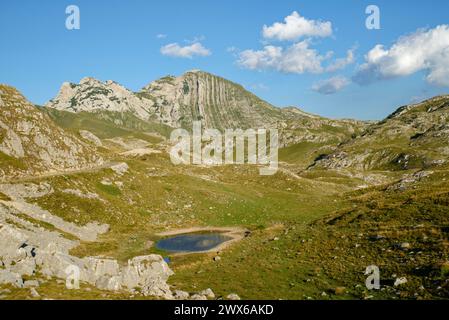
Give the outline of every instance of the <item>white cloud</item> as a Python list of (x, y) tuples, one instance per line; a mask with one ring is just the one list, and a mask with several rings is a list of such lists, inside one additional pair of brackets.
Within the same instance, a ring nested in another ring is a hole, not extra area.
[(346, 87), (346, 86), (350, 84), (350, 81), (346, 78), (341, 76), (337, 76), (326, 80), (318, 82), (312, 86), (312, 90), (313, 90), (321, 94), (328, 95), (334, 94)]
[(303, 37), (327, 37), (332, 35), (332, 23), (313, 20), (309, 20), (301, 16), (298, 12), (294, 11), (293, 13), (285, 18), (283, 23), (277, 22), (270, 26), (264, 25), (263, 28), (263, 36), (268, 39), (275, 39), (283, 41), (286, 40), (297, 40)]
[(163, 46), (160, 51), (164, 55), (173, 57), (188, 58), (192, 58), (195, 56), (207, 56), (211, 55), (211, 51), (203, 46), (200, 42), (196, 42), (186, 46), (181, 46), (177, 43), (173, 43)]
[(252, 70), (274, 70), (286, 73), (293, 73), (298, 74), (309, 73), (313, 73), (317, 74), (325, 72), (334, 72), (341, 69), (354, 62), (353, 50), (348, 50), (347, 57), (336, 59), (327, 66), (323, 66), (323, 62), (328, 61), (332, 56), (334, 52), (328, 52), (323, 56), (316, 50), (310, 47), (310, 42), (305, 40), (294, 44), (286, 48), (270, 45), (266, 46), (261, 50), (246, 50), (239, 53), (237, 63), (244, 68)]
[(425, 71), (427, 74), (427, 80), (429, 83), (441, 86), (449, 86), (449, 25), (440, 25), (433, 29), (425, 30), (419, 30), (410, 35), (399, 38), (389, 49), (385, 49), (383, 45), (376, 45), (365, 57), (365, 63), (361, 65), (357, 73), (354, 77), (354, 81), (363, 84), (369, 83), (373, 81), (410, 75), (420, 71)]
[(321, 63), (325, 58), (319, 54), (316, 50), (310, 48), (308, 41), (302, 41), (291, 46), (284, 50), (282, 47), (274, 46), (266, 46), (261, 50), (248, 50), (242, 51), (239, 55), (238, 64), (247, 69), (256, 70), (272, 69), (287, 73), (294, 73), (301, 74), (306, 72), (315, 73), (321, 73), (323, 70)]
[(165, 34), (158, 34), (157, 33), (156, 38), (160, 39), (164, 39), (168, 36)]
[(346, 66), (351, 64), (354, 63), (355, 60), (354, 55), (354, 49), (351, 49), (347, 51), (347, 55), (345, 58), (341, 58), (337, 59), (325, 69), (329, 72), (334, 72), (345, 68)]
[[(237, 63), (242, 67), (253, 70), (275, 70), (280, 72), (300, 74), (307, 73), (314, 73), (333, 72), (343, 69), (348, 65), (354, 63), (354, 49), (348, 50), (346, 57), (330, 61), (333, 55), (332, 51), (322, 54), (315, 49), (311, 47), (312, 37), (327, 37), (332, 35), (332, 26), (331, 22), (325, 22), (314, 20), (308, 20), (295, 11), (285, 18), (283, 23), (277, 22), (270, 26), (264, 25), (263, 30), (263, 35), (265, 39), (263, 49), (259, 50), (254, 50), (250, 49), (239, 52), (234, 48), (229, 51), (237, 57)], [(270, 45), (267, 39), (286, 40), (295, 42), (289, 45), (281, 46)], [(307, 39), (300, 40), (303, 36)]]

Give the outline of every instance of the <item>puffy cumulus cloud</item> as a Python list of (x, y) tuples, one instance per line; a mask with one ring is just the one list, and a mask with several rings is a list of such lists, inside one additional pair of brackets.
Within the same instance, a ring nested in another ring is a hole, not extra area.
[(367, 84), (376, 80), (380, 80), (410, 75), (420, 71), (425, 71), (427, 74), (427, 81), (432, 84), (449, 87), (449, 25), (440, 25), (433, 29), (423, 30), (421, 29), (410, 35), (399, 38), (388, 50), (382, 45), (377, 45), (365, 55), (365, 63), (361, 65), (353, 80), (360, 84)]
[(312, 86), (312, 90), (313, 90), (321, 94), (328, 95), (334, 94), (346, 87), (346, 86), (350, 84), (350, 81), (346, 78), (341, 76), (337, 76), (317, 83)]
[[(286, 48), (270, 45), (266, 46), (261, 50), (246, 50), (239, 53), (237, 63), (244, 68), (252, 70), (275, 70), (280, 72), (300, 74), (307, 73), (312, 73), (317, 74), (325, 72), (334, 72), (341, 69), (354, 62), (354, 57), (353, 50), (349, 50), (346, 57), (337, 59), (329, 63), (329, 58), (330, 60), (334, 52), (328, 52), (324, 55), (320, 54), (317, 50), (311, 48), (308, 39), (294, 44)], [(324, 61), (328, 62), (328, 66), (323, 66)]]
[(270, 26), (264, 25), (263, 28), (263, 36), (268, 39), (274, 39), (283, 41), (288, 40), (290, 41), (299, 39), (303, 37), (327, 37), (332, 35), (332, 23), (314, 20), (309, 20), (301, 16), (298, 12), (294, 11), (293, 13), (285, 18), (283, 23), (277, 22)]
[(323, 72), (322, 62), (326, 57), (322, 56), (315, 50), (310, 48), (308, 41), (301, 41), (285, 49), (278, 46), (266, 46), (261, 50), (246, 50), (239, 53), (238, 64), (245, 68), (253, 70), (259, 70), (270, 69), (288, 73), (295, 73), (300, 74), (308, 72), (313, 73), (319, 73)]
[(173, 43), (163, 46), (160, 50), (163, 55), (174, 57), (187, 58), (191, 59), (195, 56), (207, 56), (211, 55), (211, 51), (203, 46), (200, 42), (196, 42), (189, 45), (181, 46), (177, 43)]

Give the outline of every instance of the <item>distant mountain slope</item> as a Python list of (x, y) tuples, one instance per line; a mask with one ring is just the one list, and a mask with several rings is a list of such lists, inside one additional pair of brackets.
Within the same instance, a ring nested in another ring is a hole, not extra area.
[(417, 104), (405, 106), (400, 108), (383, 121), (370, 125), (362, 135), (342, 145), (332, 154), (324, 155), (315, 163), (315, 167), (322, 167), (336, 169), (349, 168), (360, 169), (400, 170), (425, 168), (443, 164), (449, 160), (449, 96), (439, 96)]
[(6, 85), (0, 85), (0, 179), (7, 177), (29, 175), (38, 173), (68, 169), (78, 169), (101, 163), (102, 159), (97, 155), (93, 149), (56, 125), (50, 118), (29, 102), (14, 88)]
[[(76, 113), (43, 107), (42, 111), (50, 116), (50, 117), (57, 125), (78, 135), (80, 130), (87, 130), (93, 133), (100, 138), (103, 139), (126, 136), (144, 136), (148, 139), (153, 137), (152, 142), (157, 142), (169, 137), (170, 133), (173, 128), (154, 122), (145, 121), (137, 117), (131, 112), (119, 113), (121, 112), (104, 111), (88, 112), (84, 111)], [(150, 135), (145, 133), (153, 133)]]
[(283, 112), (244, 89), (242, 86), (217, 76), (201, 71), (191, 71), (179, 77), (166, 77), (151, 83), (142, 89), (140, 94), (155, 99), (155, 113), (166, 123), (173, 127), (191, 127), (193, 121), (202, 120), (204, 127), (221, 129), (232, 128), (239, 128), (243, 129), (275, 126), (277, 122), (284, 119)]
[(68, 82), (63, 83), (57, 96), (46, 104), (46, 107), (77, 113), (82, 112), (110, 111), (123, 113), (127, 112), (131, 112), (141, 119), (148, 120), (152, 112), (152, 104), (151, 100), (141, 98), (129, 90), (113, 81), (102, 82), (96, 79), (90, 77), (86, 77), (81, 80), (79, 84), (68, 83)]
[(281, 110), (272, 106), (253, 95), (240, 86), (224, 79), (204, 72), (189, 72), (177, 78), (173, 77), (165, 77), (149, 84), (139, 92), (135, 93), (112, 81), (102, 82), (92, 78), (83, 78), (79, 84), (64, 83), (56, 97), (47, 103), (46, 107), (75, 113), (107, 111), (121, 113), (130, 113), (143, 120), (163, 123), (175, 128), (182, 127), (191, 128), (193, 121), (202, 120), (205, 127), (222, 129), (227, 128), (238, 128), (263, 127), (272, 125), (283, 118)]
[[(77, 114), (93, 113), (96, 118), (114, 122), (114, 125), (141, 131), (154, 131), (167, 133), (167, 127), (191, 129), (193, 121), (201, 120), (204, 127), (222, 130), (230, 128), (276, 128), (280, 129), (281, 144), (285, 146), (303, 142), (343, 142), (367, 126), (363, 122), (351, 120), (332, 120), (309, 114), (296, 108), (277, 108), (259, 98), (239, 85), (223, 78), (201, 71), (190, 71), (179, 77), (168, 76), (150, 83), (139, 92), (135, 93), (112, 81), (103, 82), (90, 78), (83, 78), (79, 84), (64, 83), (58, 95), (46, 104), (46, 108)], [(57, 113), (51, 112), (55, 121), (60, 123)]]

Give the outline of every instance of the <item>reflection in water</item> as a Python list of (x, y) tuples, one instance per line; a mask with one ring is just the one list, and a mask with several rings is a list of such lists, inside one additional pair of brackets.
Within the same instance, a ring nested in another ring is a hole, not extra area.
[(156, 244), (156, 248), (166, 251), (173, 252), (202, 252), (210, 250), (223, 243), (233, 239), (220, 233), (192, 233), (188, 234), (178, 235), (171, 237), (159, 240)]

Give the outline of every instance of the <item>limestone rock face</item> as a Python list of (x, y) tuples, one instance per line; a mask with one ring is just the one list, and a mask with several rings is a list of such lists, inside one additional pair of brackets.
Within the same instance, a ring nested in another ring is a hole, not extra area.
[[(90, 78), (85, 78), (78, 84), (64, 83), (57, 97), (49, 102), (46, 107), (75, 113), (82, 112), (90, 112), (100, 116), (110, 112), (123, 115), (129, 113), (147, 122), (161, 124), (174, 128), (184, 128), (191, 129), (193, 121), (201, 121), (204, 128), (211, 128), (220, 130), (231, 129), (265, 129), (275, 128), (279, 130), (281, 145), (285, 146), (306, 141), (313, 142), (343, 141), (366, 126), (363, 122), (351, 120), (332, 120), (309, 114), (293, 107), (281, 109), (274, 106), (259, 98), (240, 85), (210, 73), (195, 70), (186, 73), (178, 77), (168, 76), (152, 82), (139, 91), (135, 93), (111, 81), (103, 82)], [(121, 117), (117, 116), (116, 121)]]
[(81, 227), (75, 224), (68, 222), (57, 216), (53, 215), (48, 211), (41, 208), (35, 204), (28, 203), (24, 198), (37, 198), (54, 191), (49, 185), (44, 183), (39, 185), (33, 184), (0, 184), (0, 192), (8, 196), (12, 200), (2, 202), (3, 204), (9, 211), (14, 212), (22, 213), (34, 219), (53, 225), (60, 230), (70, 234), (84, 241), (94, 241), (97, 239), (97, 235), (107, 232), (110, 226), (106, 225), (99, 225), (96, 223), (89, 223)]
[(124, 174), (128, 171), (129, 167), (125, 162), (121, 163), (111, 166), (111, 168), (116, 174), (120, 175), (120, 176)]
[(11, 272), (11, 271), (0, 269), (0, 284), (11, 284), (15, 286), (20, 288), (24, 286), (24, 284), (22, 278), (19, 274)]
[(47, 107), (72, 112), (94, 112), (100, 110), (104, 110), (116, 112), (129, 112), (133, 113), (142, 119), (148, 119), (151, 114), (152, 103), (150, 99), (142, 98), (117, 83), (113, 81), (102, 82), (96, 79), (90, 77), (86, 77), (81, 80), (79, 84), (67, 83), (63, 83), (57, 96), (46, 104)]
[(95, 146), (100, 147), (103, 145), (100, 139), (92, 133), (86, 130), (80, 130), (79, 133), (82, 138), (94, 144)]
[(217, 76), (205, 72), (193, 71), (178, 77), (165, 77), (153, 82), (146, 86), (139, 92), (135, 93), (112, 81), (102, 82), (92, 78), (83, 78), (79, 84), (64, 83), (56, 97), (47, 103), (45, 107), (72, 112), (89, 112), (110, 111), (124, 113), (129, 112), (143, 120), (154, 121), (165, 124), (174, 128), (185, 127), (191, 127), (193, 121), (202, 120), (204, 127), (221, 129), (230, 128), (252, 128), (273, 127), (278, 120), (283, 118), (281, 110), (270, 105), (247, 91), (241, 86)]
[[(23, 278), (32, 279), (27, 281), (26, 286), (38, 286), (39, 282), (32, 278), (42, 275), (49, 277), (55, 277), (72, 283), (73, 279), (95, 286), (101, 290), (112, 291), (125, 291), (134, 292), (137, 288), (143, 295), (157, 297), (163, 299), (170, 299), (174, 298), (167, 281), (173, 272), (161, 256), (157, 255), (139, 256), (129, 260), (126, 265), (120, 265), (117, 260), (99, 257), (90, 257), (80, 258), (70, 255), (70, 250), (79, 245), (79, 241), (66, 239), (58, 230), (62, 230), (72, 236), (84, 241), (96, 241), (96, 234), (107, 232), (109, 226), (92, 223), (85, 226), (78, 226), (63, 220), (47, 211), (42, 215), (43, 210), (36, 206), (26, 205), (25, 198), (42, 196), (53, 190), (50, 185), (30, 185), (0, 185), (0, 190), (8, 195), (10, 201), (0, 200), (0, 284), (10, 284), (20, 288), (25, 286)], [(32, 221), (45, 221), (57, 230), (48, 230)], [(28, 221), (25, 216), (30, 216), (34, 220)]]
[(209, 73), (198, 71), (191, 71), (179, 77), (166, 77), (151, 83), (142, 89), (141, 93), (149, 95), (155, 98), (155, 112), (164, 123), (173, 127), (191, 127), (193, 121), (201, 120), (204, 127), (217, 129), (238, 128), (244, 129), (253, 128), (264, 128), (275, 127), (278, 120), (284, 119), (281, 110), (276, 108), (252, 94), (239, 85)]
[(73, 169), (80, 169), (101, 163), (102, 159), (87, 145), (54, 124), (51, 119), (30, 103), (14, 88), (4, 85), (0, 85), (1, 98), (0, 115), (0, 159), (1, 163), (0, 172), (0, 178), (28, 175), (39, 173)]

